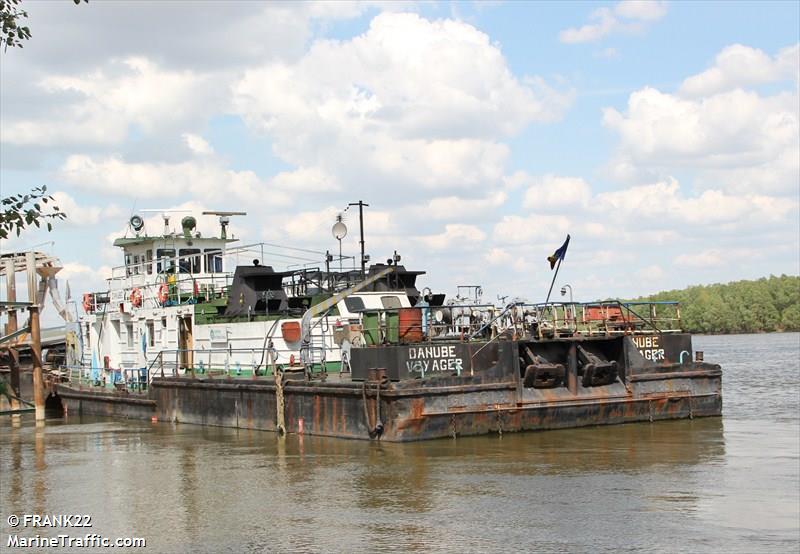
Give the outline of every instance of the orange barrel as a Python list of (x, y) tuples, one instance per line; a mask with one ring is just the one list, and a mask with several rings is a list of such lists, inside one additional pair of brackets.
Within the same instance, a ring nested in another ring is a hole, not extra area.
[(420, 342), (423, 340), (422, 323), (422, 312), (420, 308), (399, 308), (399, 338), (401, 342), (410, 343)]

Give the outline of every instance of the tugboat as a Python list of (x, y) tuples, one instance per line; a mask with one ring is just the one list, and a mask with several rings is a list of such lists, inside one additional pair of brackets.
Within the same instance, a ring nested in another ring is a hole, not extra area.
[[(162, 235), (148, 236), (141, 217), (130, 218), (131, 236), (114, 242), (123, 249), (125, 265), (114, 270), (108, 292), (85, 294), (79, 359), (71, 359), (72, 381), (57, 388), (70, 413), (105, 414), (167, 421), (354, 438), (405, 441), (468, 435), (722, 415), (721, 367), (704, 362), (700, 351), (693, 356), (691, 337), (680, 330), (680, 306), (671, 302), (636, 303), (616, 301), (593, 303), (513, 302), (503, 306), (482, 303), (477, 290), (470, 300), (460, 295), (451, 300), (415, 284), (424, 272), (405, 270), (398, 255), (362, 270), (331, 271), (327, 253), (325, 266), (278, 272), (258, 260), (227, 270), (226, 262), (253, 252), (255, 245), (232, 248), (226, 230), (231, 212), (211, 212), (220, 217), (220, 237), (201, 237), (194, 217), (183, 217), (180, 233), (171, 232), (167, 213)], [(551, 266), (564, 260), (568, 241), (551, 256)]]

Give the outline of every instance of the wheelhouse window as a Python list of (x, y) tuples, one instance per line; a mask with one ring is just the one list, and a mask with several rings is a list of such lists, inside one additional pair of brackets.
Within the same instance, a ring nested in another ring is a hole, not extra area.
[(179, 249), (179, 269), (180, 273), (190, 273), (195, 274), (201, 272), (201, 249)]
[(156, 249), (157, 265), (157, 273), (175, 273), (175, 249)]
[(344, 299), (345, 305), (348, 311), (349, 312), (353, 313), (365, 310), (365, 306), (362, 298), (358, 297), (348, 297)]
[(220, 273), (223, 271), (222, 266), (222, 253), (220, 249), (205, 249), (205, 269), (206, 273)]
[(140, 256), (138, 255), (133, 255), (133, 261), (132, 272), (135, 276), (136, 275), (140, 274)]
[(125, 257), (125, 268), (126, 276), (130, 276), (132, 273), (133, 258), (132, 254), (126, 252)]
[(152, 274), (153, 269), (152, 267), (153, 253), (152, 249), (148, 249), (145, 254), (144, 261), (145, 259), (145, 265), (147, 275)]
[(395, 296), (381, 296), (381, 302), (384, 309), (398, 309), (402, 307), (399, 298)]

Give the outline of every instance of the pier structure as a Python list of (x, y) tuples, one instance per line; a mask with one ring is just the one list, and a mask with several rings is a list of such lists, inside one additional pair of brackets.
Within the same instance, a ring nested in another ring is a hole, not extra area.
[[(33, 411), (37, 421), (43, 421), (45, 417), (45, 407), (48, 389), (43, 370), (42, 347), (42, 334), (40, 322), (41, 309), (49, 288), (59, 311), (65, 316), (63, 304), (53, 292), (56, 286), (55, 275), (62, 269), (60, 261), (56, 258), (40, 252), (27, 251), (25, 252), (5, 254), (0, 257), (0, 276), (5, 276), (6, 286), (6, 299), (0, 299), (0, 316), (5, 316), (6, 322), (4, 328), (0, 330), (0, 355), (8, 368), (8, 381), (0, 378), (3, 395), (8, 400), (10, 409), (0, 412), (4, 415), (16, 415)], [(23, 399), (21, 380), (21, 369), (20, 354), (22, 350), (29, 354), (32, 374), (32, 403)], [(17, 272), (25, 273), (28, 301), (17, 301)], [(28, 312), (28, 321), (20, 327), (19, 318), (20, 313)]]

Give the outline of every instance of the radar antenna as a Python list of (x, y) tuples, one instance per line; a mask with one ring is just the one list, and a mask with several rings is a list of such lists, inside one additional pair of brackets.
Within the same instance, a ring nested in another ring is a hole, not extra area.
[(221, 229), (221, 239), (227, 239), (227, 227), (230, 222), (230, 216), (243, 216), (248, 214), (246, 212), (230, 211), (203, 211), (202, 214), (205, 215), (215, 215), (219, 216), (219, 221)]

